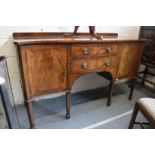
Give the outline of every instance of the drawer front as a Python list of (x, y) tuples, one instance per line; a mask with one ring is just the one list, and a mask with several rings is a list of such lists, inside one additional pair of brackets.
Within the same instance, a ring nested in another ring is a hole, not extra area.
[(112, 57), (107, 57), (95, 59), (74, 59), (72, 62), (72, 73), (78, 74), (81, 73), (91, 72), (95, 71), (97, 72), (102, 71), (106, 71), (110, 70), (114, 68), (114, 69), (116, 68), (116, 64), (117, 62), (115, 56), (110, 56)]
[(113, 44), (105, 45), (91, 45), (85, 44), (87, 45), (76, 45), (72, 46), (72, 56), (75, 57), (82, 57), (86, 56), (84, 57), (91, 56), (106, 56), (115, 55), (117, 51), (117, 45)]

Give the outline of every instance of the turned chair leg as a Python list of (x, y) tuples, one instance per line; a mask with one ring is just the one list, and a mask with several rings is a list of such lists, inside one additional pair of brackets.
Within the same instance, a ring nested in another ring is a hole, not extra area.
[(135, 122), (135, 120), (137, 116), (138, 110), (138, 105), (136, 101), (133, 112), (129, 125), (128, 129), (132, 129)]
[(32, 102), (27, 102), (26, 100), (25, 104), (27, 111), (30, 125), (30, 128), (33, 129), (35, 128), (35, 124), (34, 119), (32, 106)]
[(108, 96), (107, 106), (110, 106), (111, 104), (111, 99), (114, 85), (114, 81), (111, 81), (109, 85), (109, 89)]
[(66, 119), (69, 119), (70, 117), (70, 110), (71, 96), (71, 92), (66, 92)]
[(131, 100), (133, 95), (133, 93), (135, 86), (136, 82), (136, 78), (135, 78), (131, 80), (131, 87), (129, 96), (129, 100)]

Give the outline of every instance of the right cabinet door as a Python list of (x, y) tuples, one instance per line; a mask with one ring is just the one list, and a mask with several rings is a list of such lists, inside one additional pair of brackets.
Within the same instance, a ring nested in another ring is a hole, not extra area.
[(119, 48), (119, 52), (120, 56), (119, 57), (119, 61), (117, 75), (117, 79), (121, 79), (125, 78), (136, 77), (138, 72), (141, 58), (142, 54), (142, 44), (138, 43), (122, 43)]

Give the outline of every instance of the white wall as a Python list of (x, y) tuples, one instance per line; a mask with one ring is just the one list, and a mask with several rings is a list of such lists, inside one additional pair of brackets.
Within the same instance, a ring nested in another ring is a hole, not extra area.
[[(0, 27), (0, 54), (2, 54), (6, 56), (7, 57), (7, 61), (9, 73), (9, 75), (11, 82), (11, 86), (13, 94), (14, 99), (16, 104), (21, 104), (23, 101), (23, 96), (20, 81), (19, 67), (17, 61), (16, 49), (14, 43), (13, 45), (12, 33), (15, 32), (67, 32), (72, 32), (74, 28), (74, 27), (67, 26), (63, 27), (64, 26), (52, 27), (14, 27), (10, 26), (12, 27)], [(105, 80), (101, 77), (94, 73), (83, 76), (77, 80), (74, 84), (73, 88), (73, 92), (77, 92), (83, 90), (91, 89), (99, 87), (101, 87), (107, 84), (107, 81)], [(131, 38), (138, 38), (139, 28), (138, 26), (127, 26), (123, 27), (119, 26), (115, 27), (114, 26), (110, 27), (98, 26), (96, 28), (96, 32), (115, 32), (119, 34), (119, 36)], [(79, 32), (81, 31), (85, 32), (88, 31), (88, 27), (80, 27)], [(57, 94), (54, 94), (49, 97), (53, 97), (63, 94), (61, 93)]]

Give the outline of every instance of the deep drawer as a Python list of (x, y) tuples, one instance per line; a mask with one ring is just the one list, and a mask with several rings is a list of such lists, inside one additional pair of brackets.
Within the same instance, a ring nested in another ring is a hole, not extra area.
[(110, 69), (115, 68), (117, 67), (116, 65), (117, 63), (116, 58), (115, 56), (111, 56), (109, 57), (105, 57), (93, 59), (76, 59), (72, 60), (72, 73), (82, 73), (94, 71), (100, 72), (98, 71), (105, 71), (103, 70), (108, 71), (109, 69), (112, 70)]

